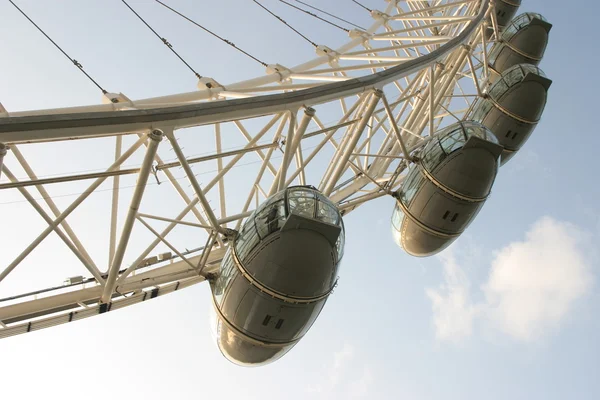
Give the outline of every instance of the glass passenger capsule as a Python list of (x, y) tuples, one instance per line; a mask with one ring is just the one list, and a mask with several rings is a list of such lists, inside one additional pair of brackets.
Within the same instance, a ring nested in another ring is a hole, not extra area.
[(471, 121), (464, 121), (447, 127), (424, 147), (419, 156), (420, 160), (412, 166), (398, 191), (394, 195), (397, 199), (391, 222), (394, 239), (408, 254), (415, 256), (428, 256), (438, 253), (447, 247), (464, 231), (480, 210), (489, 195), (499, 167), (499, 159), (502, 149), (494, 135), (482, 125)]
[(540, 119), (546, 104), (548, 91), (552, 83), (539, 68), (529, 64), (519, 64), (505, 71), (497, 81), (489, 87), (484, 97), (477, 99), (469, 115), (470, 119), (481, 123), (493, 132), (504, 149), (501, 159), (502, 164), (508, 161), (522, 146), (532, 133)]
[(542, 15), (535, 13), (524, 13), (513, 19), (503, 32), (499, 41), (493, 47), (490, 52), (489, 60), (489, 64), (493, 71), (499, 75), (515, 65), (525, 63), (537, 66), (543, 57), (549, 38), (549, 33), (552, 26)]
[[(496, 12), (496, 19), (500, 33), (502, 32), (506, 25), (508, 25), (511, 20), (515, 15), (517, 11), (521, 4), (521, 0), (493, 0)], [(492, 34), (494, 29), (490, 26), (488, 29), (488, 39)]]
[(336, 283), (338, 270), (343, 255), (344, 241), (344, 228), (342, 218), (336, 206), (315, 188), (306, 186), (297, 186), (285, 189), (266, 200), (245, 222), (223, 258), (218, 276), (211, 284), (217, 320), (216, 336), (219, 347), (225, 357), (239, 365), (261, 365), (278, 359), (293, 347), (304, 335), (315, 321)]

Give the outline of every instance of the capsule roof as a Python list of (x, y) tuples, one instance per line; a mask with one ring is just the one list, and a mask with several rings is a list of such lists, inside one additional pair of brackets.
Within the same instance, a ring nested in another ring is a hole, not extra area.
[(344, 238), (345, 234), (342, 217), (336, 205), (329, 199), (312, 186), (291, 186), (271, 196), (262, 204), (255, 211), (246, 221), (241, 231), (252, 228), (257, 230), (258, 235), (262, 239), (283, 227), (285, 222), (291, 214), (332, 225), (340, 228), (331, 230), (332, 236), (331, 241), (335, 243), (340, 259), (343, 254)]
[(498, 140), (494, 134), (487, 128), (478, 122), (472, 121), (462, 121), (447, 127), (443, 130), (432, 140), (425, 146), (421, 152), (422, 158), (422, 165), (432, 173), (440, 163), (450, 154), (464, 147), (469, 138), (473, 136), (491, 142), (495, 144), (499, 144)]
[(530, 12), (521, 14), (513, 19), (511, 21), (506, 27), (501, 36), (502, 40), (508, 41), (519, 31), (523, 28), (531, 24), (532, 21), (537, 20), (543, 23), (543, 25), (549, 32), (552, 26), (545, 17), (538, 13), (532, 13)]
[(254, 215), (257, 217), (270, 209), (279, 202), (283, 205), (281, 217), (285, 218), (291, 214), (294, 214), (328, 223), (333, 225), (342, 226), (343, 224), (341, 215), (335, 204), (315, 188), (311, 186), (291, 186), (277, 193), (270, 197), (255, 211)]
[(547, 89), (549, 88), (552, 82), (540, 68), (530, 64), (518, 64), (505, 71), (497, 81), (493, 83), (487, 91), (487, 95), (495, 101), (499, 101), (502, 96), (511, 88), (521, 83), (529, 76), (543, 78), (538, 81)]

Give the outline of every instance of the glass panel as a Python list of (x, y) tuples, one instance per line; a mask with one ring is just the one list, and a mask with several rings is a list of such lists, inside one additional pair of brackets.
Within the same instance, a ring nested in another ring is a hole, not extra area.
[(391, 229), (394, 240), (401, 248), (402, 246), (401, 233), (401, 229), (402, 223), (405, 217), (404, 213), (397, 202), (392, 215), (392, 229)]
[(440, 145), (447, 155), (463, 147), (466, 142), (464, 133), (462, 129), (458, 129), (444, 137), (440, 141)]
[(254, 226), (254, 219), (249, 220), (245, 223), (241, 233), (235, 241), (235, 247), (239, 260), (243, 263), (248, 254), (249, 254), (260, 241), (260, 239)]
[(293, 187), (288, 190), (288, 197), (301, 197), (314, 198), (315, 196), (315, 191), (311, 189), (302, 187)]
[(400, 199), (404, 205), (409, 206), (411, 202), (418, 190), (424, 183), (426, 179), (421, 173), (418, 168), (414, 167), (409, 173), (405, 181), (402, 185), (400, 191)]
[(511, 68), (503, 74), (503, 78), (508, 87), (511, 87), (519, 83), (523, 80), (524, 74), (521, 68), (515, 68), (513, 69)]
[(279, 230), (283, 225), (285, 221), (285, 203), (281, 195), (281, 199), (275, 202), (269, 202), (268, 206), (263, 208), (255, 217), (255, 222), (258, 233), (261, 239), (263, 239), (269, 235)]
[(401, 224), (404, 217), (404, 214), (401, 208), (398, 203), (397, 201), (392, 215), (391, 221), (393, 228), (395, 228), (399, 232), (401, 228)]
[(473, 121), (482, 122), (485, 118), (494, 105), (491, 102), (483, 98), (479, 98), (473, 108), (472, 117)]
[(501, 36), (501, 39), (505, 41), (510, 41), (515, 34), (519, 31), (519, 27), (513, 23), (511, 23), (508, 27), (507, 26)]
[(340, 262), (343, 256), (344, 252), (345, 238), (345, 234), (343, 229), (342, 229), (336, 243), (337, 258), (338, 262)]
[(491, 88), (489, 92), (489, 94), (493, 99), (497, 99), (501, 97), (508, 90), (508, 86), (504, 81), (502, 78), (497, 81), (494, 84)]
[[(289, 212), (309, 218), (315, 218), (315, 204), (314, 193), (306, 191), (307, 192), (293, 192), (289, 193), (288, 198), (288, 202)], [(305, 193), (311, 196), (303, 196)]]
[(438, 140), (433, 139), (423, 150), (422, 153), (422, 163), (424, 167), (430, 171), (432, 171), (439, 163), (445, 159), (446, 155), (443, 150)]
[(530, 64), (520, 64), (519, 66), (522, 70), (523, 76), (527, 75), (529, 73), (535, 74), (540, 76), (542, 77), (546, 77), (546, 75), (542, 70), (535, 66)]
[(220, 306), (222, 302), (223, 296), (227, 287), (232, 279), (236, 276), (237, 270), (235, 267), (231, 253), (231, 248), (226, 253), (221, 263), (221, 267), (220, 271), (219, 276), (216, 281), (213, 291), (213, 296), (214, 294), (216, 304)]
[(316, 218), (321, 221), (331, 224), (338, 225), (339, 223), (339, 213), (337, 209), (332, 205), (328, 202), (324, 202), (320, 199), (317, 205), (317, 213)]

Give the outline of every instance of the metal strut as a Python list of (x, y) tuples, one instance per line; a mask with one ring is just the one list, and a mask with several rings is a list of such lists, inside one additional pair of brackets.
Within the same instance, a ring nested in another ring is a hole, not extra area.
[(116, 279), (122, 263), (131, 234), (136, 217), (146, 186), (147, 181), (151, 171), (151, 167), (158, 148), (158, 146), (163, 137), (163, 132), (159, 130), (154, 130), (147, 136), (151, 139), (147, 149), (131, 201), (128, 213), (125, 219), (120, 239), (110, 266), (108, 278), (105, 284), (101, 299), (101, 303), (109, 303), (114, 291)]

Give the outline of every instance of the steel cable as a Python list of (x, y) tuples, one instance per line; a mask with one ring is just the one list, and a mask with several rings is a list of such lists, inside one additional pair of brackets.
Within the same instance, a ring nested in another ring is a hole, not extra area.
[(189, 18), (180, 12), (167, 5), (159, 0), (154, 0), (166, 8), (185, 19), (200, 28), (229, 45), (236, 49), (267, 68), (268, 64), (253, 56), (247, 52), (242, 49), (238, 47), (232, 42), (222, 37)]
[(22, 10), (11, 0), (9, 2), (45, 36), (57, 49), (61, 51), (63, 55), (69, 59), (93, 84), (101, 90), (103, 94), (109, 93), (105, 89), (96, 82), (84, 69), (81, 63), (76, 60), (72, 58), (47, 34)]

